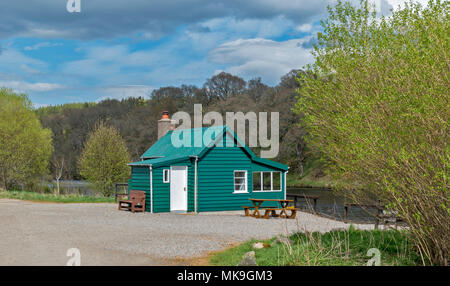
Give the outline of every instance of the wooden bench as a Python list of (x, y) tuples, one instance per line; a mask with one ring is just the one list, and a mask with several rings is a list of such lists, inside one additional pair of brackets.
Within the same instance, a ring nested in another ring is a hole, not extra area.
[(279, 215), (275, 212), (278, 210), (283, 210), (280, 208), (264, 208), (262, 209), (266, 211), (265, 212), (263, 216), (263, 218), (268, 219), (269, 219), (270, 215), (273, 217), (279, 217)]
[[(296, 216), (297, 211), (300, 209), (292, 207), (288, 207), (286, 208), (264, 208), (262, 209), (266, 211), (265, 212), (262, 218), (269, 219), (270, 216), (275, 217), (279, 217), (283, 218), (294, 219)], [(291, 215), (287, 215), (286, 211), (291, 211)], [(280, 210), (280, 214), (275, 213)]]
[[(133, 212), (133, 213), (138, 212), (144, 212), (145, 210), (145, 198), (146, 196), (144, 191), (130, 190), (129, 195), (123, 195), (119, 195), (119, 204), (118, 209), (121, 210), (125, 210)], [(128, 199), (124, 199), (122, 198), (126, 196), (128, 196)]]
[(245, 216), (250, 216), (250, 210), (254, 210), (254, 207), (248, 206), (242, 206), (243, 210), (244, 208)]
[(293, 207), (292, 208), (288, 207), (288, 208), (285, 209), (291, 211), (291, 213), (287, 218), (291, 219), (295, 219), (296, 217), (297, 210), (298, 211), (301, 209)]

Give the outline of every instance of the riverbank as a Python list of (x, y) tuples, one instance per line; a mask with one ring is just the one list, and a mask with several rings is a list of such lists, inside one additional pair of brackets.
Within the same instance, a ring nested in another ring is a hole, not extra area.
[(114, 203), (114, 198), (99, 197), (93, 196), (85, 196), (74, 194), (68, 194), (60, 195), (48, 193), (41, 193), (25, 191), (0, 191), (0, 198), (21, 200), (37, 202), (42, 202), (65, 203)]
[(297, 171), (288, 172), (286, 180), (288, 188), (305, 188), (309, 187), (314, 188), (332, 188), (333, 184), (333, 180), (327, 175), (323, 172), (323, 168), (320, 160), (316, 159), (311, 159), (305, 162), (304, 167), (303, 175), (300, 177)]
[[(208, 264), (218, 266), (237, 266), (247, 252), (254, 251), (256, 263), (260, 266), (359, 266), (366, 265), (373, 255), (367, 255), (369, 249), (376, 248), (380, 254), (380, 265), (393, 266), (402, 266), (421, 265), (420, 256), (414, 251), (414, 247), (408, 232), (404, 231), (388, 230), (359, 230), (351, 227), (347, 230), (338, 230), (325, 233), (298, 233), (290, 236), (291, 244), (274, 243), (276, 238), (265, 240), (250, 240), (240, 245), (232, 247), (224, 251), (211, 254)], [(264, 247), (256, 250), (253, 245), (258, 242), (263, 243)]]
[(288, 173), (286, 179), (288, 188), (327, 188), (331, 189), (333, 185), (333, 182), (326, 176), (317, 178), (313, 177), (310, 175), (306, 175), (301, 177), (296, 174), (294, 174)]

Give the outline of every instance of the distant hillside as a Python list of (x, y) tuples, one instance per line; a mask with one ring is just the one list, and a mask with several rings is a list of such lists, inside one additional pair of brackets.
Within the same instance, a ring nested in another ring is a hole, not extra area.
[(251, 80), (247, 82), (240, 78), (226, 73), (222, 73), (207, 80), (202, 87), (184, 85), (180, 87), (163, 87), (153, 91), (151, 99), (147, 100), (140, 98), (129, 98), (121, 100), (107, 100), (97, 103), (75, 103), (38, 108), (36, 111), (44, 127), (49, 128), (53, 131), (54, 159), (64, 158), (66, 169), (63, 178), (70, 179), (80, 179), (77, 163), (85, 141), (97, 122), (101, 120), (117, 128), (125, 140), (134, 160), (138, 159), (140, 155), (156, 141), (157, 135), (157, 121), (161, 115), (162, 111), (167, 110), (172, 114), (178, 111), (185, 111), (192, 114), (194, 103), (202, 103), (205, 113), (209, 111), (216, 111), (224, 114), (228, 111), (236, 112), (241, 111), (245, 113), (249, 111), (260, 112), (280, 112), (280, 153), (276, 160), (286, 163), (291, 167), (290, 173), (297, 172), (299, 163), (305, 160), (305, 146), (302, 139), (303, 133), (299, 125), (299, 116), (293, 113), (291, 109), (296, 104), (296, 90), (299, 86), (295, 78), (297, 71), (292, 71), (282, 78), (278, 86), (270, 87), (262, 83), (260, 79)]
[(35, 110), (36, 114), (40, 117), (48, 116), (48, 115), (61, 113), (64, 109), (76, 109), (88, 107), (96, 105), (96, 103), (66, 103), (68, 104), (56, 105), (52, 105), (48, 106), (40, 107)]

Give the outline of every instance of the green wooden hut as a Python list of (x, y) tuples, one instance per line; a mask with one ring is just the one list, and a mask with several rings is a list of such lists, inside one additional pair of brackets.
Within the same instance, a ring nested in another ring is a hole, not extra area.
[[(233, 131), (226, 126), (215, 126), (195, 129), (171, 130), (164, 135), (141, 156), (141, 161), (130, 163), (132, 174), (129, 183), (129, 190), (142, 190), (146, 192), (146, 211), (155, 213), (176, 211), (197, 212), (235, 210), (240, 210), (242, 206), (249, 206), (249, 198), (286, 199), (286, 174), (289, 167), (280, 163), (258, 157), (243, 143), (239, 139)], [(190, 147), (180, 146), (174, 146), (172, 138), (179, 138), (190, 139)], [(207, 131), (209, 140), (200, 140), (201, 144), (195, 140), (204, 136)]]

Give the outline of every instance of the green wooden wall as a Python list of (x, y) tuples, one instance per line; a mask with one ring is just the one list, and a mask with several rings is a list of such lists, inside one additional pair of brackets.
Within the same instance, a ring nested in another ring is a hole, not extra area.
[[(163, 183), (163, 169), (170, 169), (170, 166), (165, 166), (163, 167), (158, 167), (153, 169), (153, 186), (154, 212), (170, 212), (170, 183)], [(170, 165), (172, 166), (188, 166), (188, 184), (187, 188), (188, 196), (188, 211), (194, 211), (194, 168), (190, 160), (185, 161)]]
[[(209, 150), (207, 154), (198, 162), (198, 212), (213, 211), (238, 210), (242, 210), (242, 206), (250, 205), (249, 198), (280, 199), (284, 199), (284, 176), (282, 176), (282, 187), (280, 192), (252, 192), (253, 182), (252, 171), (278, 171), (276, 169), (252, 162), (245, 152), (244, 149), (235, 145), (234, 147), (221, 147), (217, 146)], [(234, 193), (234, 170), (247, 170), (248, 193)], [(263, 206), (271, 206), (274, 204), (266, 202)], [(228, 136), (225, 140), (229, 140)]]
[(150, 199), (149, 186), (150, 176), (149, 167), (147, 166), (133, 166), (132, 169), (131, 180), (129, 180), (129, 184), (128, 189), (131, 190), (141, 190), (146, 192), (146, 211), (150, 211)]
[[(154, 202), (153, 211), (156, 212), (170, 212), (170, 183), (163, 183), (163, 169), (170, 169), (170, 166), (156, 167), (152, 169), (153, 183), (153, 204)], [(146, 192), (146, 211), (151, 212), (150, 198), (149, 177), (150, 179), (149, 171), (149, 167), (133, 166), (131, 178), (129, 181), (129, 190), (141, 190)], [(188, 166), (188, 211), (194, 211), (194, 167), (189, 159), (188, 161), (181, 162), (171, 165), (172, 166)]]

